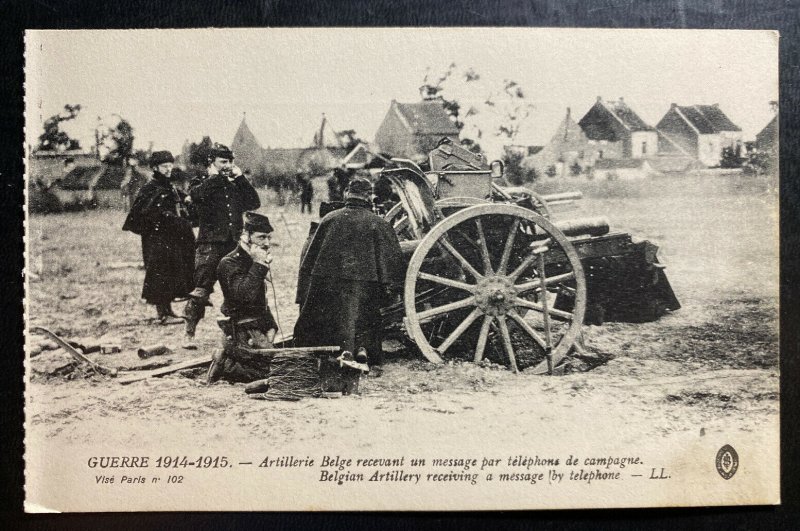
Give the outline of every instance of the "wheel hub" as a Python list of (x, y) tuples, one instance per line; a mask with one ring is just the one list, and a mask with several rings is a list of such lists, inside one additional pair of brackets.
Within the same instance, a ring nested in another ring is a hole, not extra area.
[(485, 278), (478, 282), (475, 291), (475, 298), (477, 307), (481, 309), (485, 314), (495, 316), (500, 315), (504, 315), (514, 307), (513, 302), (517, 294), (516, 290), (510, 280), (504, 276), (491, 276)]

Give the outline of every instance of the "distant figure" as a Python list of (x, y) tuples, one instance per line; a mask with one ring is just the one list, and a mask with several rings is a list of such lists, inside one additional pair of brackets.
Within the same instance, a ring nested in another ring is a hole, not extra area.
[[(138, 163), (135, 158), (131, 158), (126, 165), (123, 179), (120, 185), (120, 189), (126, 210), (130, 211), (140, 190), (148, 180), (138, 170)], [(172, 175), (170, 180), (174, 183), (174, 179), (175, 175)], [(175, 173), (175, 167), (171, 172)]]
[(170, 318), (177, 318), (170, 307), (173, 299), (186, 297), (193, 287), (194, 259), (194, 235), (185, 202), (186, 194), (173, 186), (171, 179), (174, 159), (170, 151), (157, 151), (151, 155), (150, 165), (153, 170), (153, 176), (139, 191), (123, 226), (123, 230), (141, 235), (145, 274), (142, 297), (156, 308), (157, 318), (161, 324), (167, 324)]
[(343, 165), (333, 170), (335, 171), (333, 173), (336, 179), (341, 196), (345, 193), (351, 180), (355, 174), (355, 171), (347, 168)]
[(309, 214), (312, 212), (312, 202), (314, 194), (312, 179), (309, 177), (298, 174), (298, 180), (301, 191), (300, 197), (301, 201), (301, 213), (303, 213), (307, 210)]
[(378, 212), (387, 212), (395, 204), (401, 200), (392, 187), (391, 181), (382, 174), (375, 182), (373, 186), (373, 201)]
[(380, 308), (391, 302), (390, 293), (401, 280), (402, 256), (397, 236), (389, 223), (371, 211), (370, 197), (372, 188), (369, 180), (357, 177), (350, 182), (345, 199), (345, 207), (327, 214), (321, 221), (309, 245), (300, 267), (297, 300), (301, 302), (300, 313), (293, 332), (298, 346), (336, 345), (356, 355), (357, 361), (379, 366), (382, 362)]
[(186, 322), (184, 348), (196, 348), (194, 337), (197, 324), (205, 316), (205, 310), (217, 279), (217, 268), (221, 258), (235, 249), (243, 228), (243, 215), (245, 211), (258, 209), (260, 205), (260, 199), (257, 192), (244, 176), (242, 172), (233, 162), (234, 154), (227, 146), (215, 143), (210, 150), (206, 172), (191, 181), (189, 197), (198, 217), (199, 225), (195, 261), (194, 286), (184, 311)]
[(328, 189), (328, 202), (333, 202), (342, 201), (343, 197), (336, 176), (332, 174), (326, 181)]

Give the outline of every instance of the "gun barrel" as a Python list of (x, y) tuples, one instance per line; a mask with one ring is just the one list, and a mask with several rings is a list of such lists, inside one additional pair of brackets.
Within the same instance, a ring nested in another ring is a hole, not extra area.
[(560, 221), (555, 223), (557, 227), (568, 236), (579, 236), (583, 235), (598, 236), (604, 235), (610, 232), (609, 221), (604, 217), (592, 217), (590, 218), (584, 218)]
[(583, 195), (581, 191), (574, 191), (570, 192), (564, 192), (544, 195), (540, 196), (548, 203), (556, 201), (577, 200), (582, 199)]

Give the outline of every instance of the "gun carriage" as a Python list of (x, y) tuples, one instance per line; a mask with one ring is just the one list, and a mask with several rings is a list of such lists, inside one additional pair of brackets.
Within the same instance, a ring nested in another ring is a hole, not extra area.
[(502, 186), (503, 166), (498, 160), (489, 165), (483, 157), (450, 143), (442, 143), (429, 155), (430, 171), (424, 171), (410, 160), (392, 159), (392, 164), (382, 170), (378, 180), (391, 185), (393, 205), (383, 214), (398, 234), (405, 259), (405, 277), (402, 300), (381, 312), (386, 331), (403, 331), (426, 359), (437, 364), (449, 359), (488, 360), (505, 365), (515, 372), (552, 373), (579, 341), (583, 324), (601, 324), (605, 320), (650, 321), (680, 306), (656, 257), (657, 247), (646, 241), (635, 243), (628, 233), (611, 232), (604, 217), (554, 221), (552, 212), (557, 205), (581, 198), (580, 192), (542, 196), (526, 188)]

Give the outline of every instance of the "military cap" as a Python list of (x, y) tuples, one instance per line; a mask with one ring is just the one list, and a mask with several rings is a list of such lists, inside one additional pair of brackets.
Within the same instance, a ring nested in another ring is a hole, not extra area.
[(156, 151), (151, 154), (150, 161), (150, 166), (153, 167), (166, 163), (174, 163), (175, 160), (171, 152), (166, 150), (161, 151)]
[(346, 192), (349, 194), (353, 194), (362, 196), (369, 195), (372, 191), (372, 186), (371, 182), (367, 179), (362, 177), (354, 177), (349, 183)]
[(274, 230), (269, 221), (268, 217), (256, 212), (245, 212), (245, 217), (244, 230), (251, 232), (271, 233)]
[(212, 161), (216, 158), (223, 158), (231, 160), (235, 159), (234, 158), (234, 154), (230, 148), (220, 143), (214, 143), (211, 148), (209, 154)]

